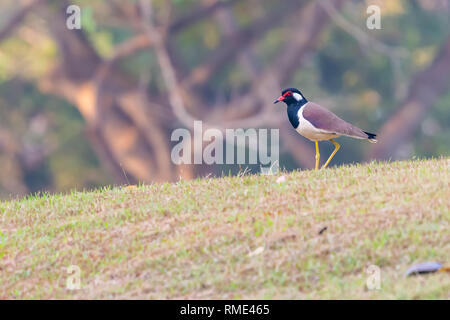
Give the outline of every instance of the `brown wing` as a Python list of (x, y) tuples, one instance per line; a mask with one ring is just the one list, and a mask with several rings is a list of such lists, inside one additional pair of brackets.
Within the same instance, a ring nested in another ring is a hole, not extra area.
[(303, 117), (311, 123), (315, 127), (322, 130), (332, 133), (363, 139), (367, 139), (368, 135), (362, 130), (345, 121), (330, 111), (323, 107), (317, 104), (309, 102), (304, 106)]

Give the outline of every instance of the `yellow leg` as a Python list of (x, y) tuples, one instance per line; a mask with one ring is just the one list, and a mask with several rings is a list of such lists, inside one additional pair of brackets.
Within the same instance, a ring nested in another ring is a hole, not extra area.
[(330, 156), (326, 162), (323, 166), (322, 168), (326, 168), (329, 163), (334, 156), (340, 148), (340, 144), (339, 144), (335, 141), (332, 139), (328, 140), (330, 141), (335, 145), (335, 149)]
[(319, 168), (320, 153), (319, 150), (318, 142), (317, 140), (315, 141), (316, 151), (315, 161), (316, 160), (315, 166), (315, 170), (318, 170)]

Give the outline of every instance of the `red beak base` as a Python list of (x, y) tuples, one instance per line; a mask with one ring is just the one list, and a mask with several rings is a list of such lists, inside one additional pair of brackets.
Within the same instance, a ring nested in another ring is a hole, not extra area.
[(275, 104), (284, 100), (284, 96), (281, 96), (275, 100), (274, 103)]

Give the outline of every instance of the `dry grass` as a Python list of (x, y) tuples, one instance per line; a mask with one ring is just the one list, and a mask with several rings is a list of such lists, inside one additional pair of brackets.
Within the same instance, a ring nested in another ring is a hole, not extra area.
[[(168, 299), (177, 298), (252, 298), (288, 299), (309, 298), (368, 298), (407, 299), (450, 298), (450, 275), (443, 273), (407, 278), (403, 274), (411, 264), (426, 261), (439, 261), (450, 264), (450, 158), (437, 160), (385, 163), (338, 167), (316, 172), (308, 171), (285, 173), (285, 182), (276, 183), (278, 176), (250, 176), (209, 179), (126, 188), (105, 189), (92, 192), (74, 192), (69, 195), (46, 195), (0, 203), (0, 298), (132, 298)], [(71, 265), (78, 265), (81, 271), (81, 290), (66, 289), (67, 269)], [(367, 290), (367, 267), (373, 264), (381, 269), (381, 289)]]

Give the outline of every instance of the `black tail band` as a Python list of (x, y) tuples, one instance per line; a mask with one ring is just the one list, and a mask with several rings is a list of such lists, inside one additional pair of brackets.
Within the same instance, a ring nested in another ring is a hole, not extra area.
[(368, 139), (376, 139), (376, 137), (377, 135), (372, 133), (366, 132), (364, 130), (364, 133), (368, 135)]

